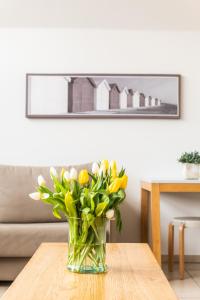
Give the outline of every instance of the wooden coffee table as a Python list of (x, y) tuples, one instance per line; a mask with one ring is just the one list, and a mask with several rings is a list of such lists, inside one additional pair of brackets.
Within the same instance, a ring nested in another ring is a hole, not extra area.
[(45, 243), (40, 246), (28, 263), (16, 279), (3, 296), (1, 300), (66, 300), (71, 299), (76, 300), (123, 300), (151, 300), (173, 300), (177, 299), (166, 278), (147, 244), (107, 244), (107, 263), (109, 267), (109, 271), (104, 274), (78, 274), (69, 272), (66, 268), (67, 252), (67, 245), (63, 243)]

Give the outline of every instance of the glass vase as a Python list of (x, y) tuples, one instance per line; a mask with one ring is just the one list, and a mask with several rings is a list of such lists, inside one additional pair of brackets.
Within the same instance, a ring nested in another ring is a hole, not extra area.
[(69, 271), (80, 273), (101, 273), (106, 272), (107, 268), (105, 263), (106, 255), (106, 231), (107, 219), (102, 217), (97, 217), (95, 218), (91, 215), (83, 219), (81, 218), (68, 218), (69, 226), (68, 254), (68, 260), (67, 267)]

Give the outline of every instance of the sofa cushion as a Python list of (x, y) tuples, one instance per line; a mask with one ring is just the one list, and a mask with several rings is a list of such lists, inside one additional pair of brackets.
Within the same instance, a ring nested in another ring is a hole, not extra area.
[[(35, 201), (29, 198), (29, 193), (34, 192), (37, 185), (37, 179), (38, 175), (42, 174), (47, 182), (48, 186), (52, 187), (52, 184), (49, 173), (49, 167), (10, 166), (0, 165), (0, 223), (6, 223), (39, 222), (54, 222), (59, 221), (52, 215), (52, 209), (51, 205), (47, 205), (40, 201)], [(85, 168), (91, 169), (91, 164), (82, 164), (84, 165), (73, 166), (78, 170)], [(62, 169), (58, 166), (57, 170), (59, 171)], [(66, 167), (68, 170), (71, 166)]]
[(22, 270), (28, 262), (30, 258), (14, 258), (16, 257), (10, 258), (11, 257), (7, 258), (3, 257), (2, 259), (0, 256), (0, 281), (13, 281)]
[(68, 236), (68, 222), (58, 222), (56, 223), (41, 223), (19, 224), (0, 224), (0, 257), (31, 257), (41, 243), (46, 242), (67, 242)]

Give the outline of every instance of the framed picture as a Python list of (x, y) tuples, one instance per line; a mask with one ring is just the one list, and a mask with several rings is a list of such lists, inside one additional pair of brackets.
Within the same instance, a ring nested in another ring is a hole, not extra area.
[(31, 118), (170, 118), (175, 119), (180, 118), (180, 84), (181, 76), (173, 74), (116, 74), (26, 74), (26, 117)]

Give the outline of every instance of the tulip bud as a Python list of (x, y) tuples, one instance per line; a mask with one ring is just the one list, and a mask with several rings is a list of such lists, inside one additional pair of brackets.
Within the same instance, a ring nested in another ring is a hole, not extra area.
[(77, 170), (75, 168), (71, 168), (70, 171), (70, 179), (75, 180), (77, 180), (78, 174), (77, 175)]
[(53, 167), (51, 167), (50, 170), (50, 175), (53, 180), (54, 176), (56, 178), (58, 178), (58, 174), (55, 168)]
[(112, 160), (109, 165), (110, 171), (110, 173), (113, 179), (115, 179), (117, 176), (117, 168), (116, 161)]
[(110, 161), (110, 162), (109, 166), (111, 170), (113, 169), (117, 169), (117, 165), (115, 160), (114, 160)]
[(104, 166), (107, 171), (109, 168), (109, 164), (108, 160), (102, 160), (101, 165), (102, 166)]
[(106, 171), (105, 165), (102, 165), (99, 170), (98, 174), (99, 174), (100, 177), (102, 174), (105, 175)]
[(106, 218), (108, 219), (112, 219), (114, 216), (114, 210), (113, 209), (109, 209), (106, 213)]
[(69, 171), (65, 171), (64, 174), (64, 176), (63, 176), (66, 181), (70, 181), (70, 172)]
[(31, 199), (36, 200), (40, 200), (41, 199), (40, 194), (39, 192), (33, 192), (35, 193), (30, 193), (29, 196)]
[(45, 186), (46, 184), (46, 182), (43, 176), (41, 175), (39, 175), (38, 178), (38, 185), (41, 186)]
[(122, 178), (115, 178), (108, 188), (109, 193), (113, 193), (118, 192), (119, 188), (120, 188), (122, 180), (120, 179)]
[(127, 185), (128, 181), (128, 177), (125, 173), (121, 178), (121, 186), (119, 186), (123, 189), (125, 189)]
[(85, 169), (83, 170), (81, 170), (79, 174), (79, 183), (82, 185), (86, 184), (87, 182), (88, 184), (89, 179), (89, 175), (87, 170)]
[(97, 174), (99, 170), (99, 167), (97, 163), (95, 161), (92, 166), (92, 172), (93, 174)]

